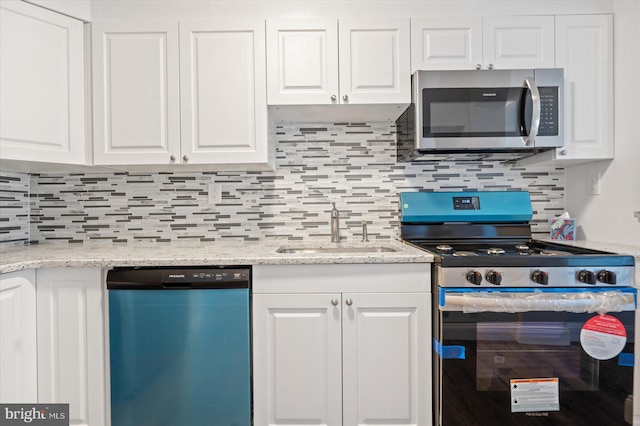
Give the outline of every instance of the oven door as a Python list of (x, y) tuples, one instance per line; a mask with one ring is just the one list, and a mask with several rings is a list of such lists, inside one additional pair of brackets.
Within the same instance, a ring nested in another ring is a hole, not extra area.
[(435, 425), (530, 425), (553, 424), (621, 425), (630, 419), (633, 376), (635, 289), (598, 290), (550, 289), (543, 291), (524, 289), (503, 289), (496, 291), (439, 288), (434, 301), (434, 347)]

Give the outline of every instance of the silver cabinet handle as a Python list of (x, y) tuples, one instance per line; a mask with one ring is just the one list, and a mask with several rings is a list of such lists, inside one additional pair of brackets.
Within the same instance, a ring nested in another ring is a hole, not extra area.
[(172, 162), (176, 160), (176, 156), (175, 155), (171, 155), (170, 157), (170, 161), (172, 161)]
[(353, 303), (352, 299), (348, 298), (347, 298), (345, 302), (347, 306), (351, 306)]
[(480, 70), (481, 68), (481, 64), (476, 64), (476, 70)]
[(489, 64), (488, 67), (489, 71), (490, 70), (494, 69), (494, 65), (493, 64)]
[(332, 101), (337, 101), (337, 97), (336, 95), (332, 95), (331, 98)]
[(539, 91), (538, 87), (531, 76), (524, 79), (524, 84), (531, 92), (531, 96), (533, 105), (532, 112), (531, 127), (528, 136), (522, 138), (526, 146), (532, 146), (534, 143), (536, 135), (537, 135), (540, 123), (541, 109), (541, 104)]
[(338, 303), (338, 299), (334, 298), (331, 300), (331, 304), (334, 306), (337, 306), (339, 302)]
[(346, 95), (343, 95), (343, 99), (344, 101), (348, 101), (348, 95), (344, 94)]
[(186, 162), (188, 162), (189, 158), (187, 155), (184, 155), (183, 157), (183, 161)]

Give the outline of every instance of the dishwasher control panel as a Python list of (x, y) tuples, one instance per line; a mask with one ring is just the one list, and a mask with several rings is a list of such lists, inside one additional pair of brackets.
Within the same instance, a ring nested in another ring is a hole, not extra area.
[(115, 268), (109, 271), (107, 275), (107, 289), (146, 289), (150, 290), (159, 289), (210, 289), (233, 288), (249, 288), (251, 280), (251, 266), (212, 266), (200, 267), (137, 267)]

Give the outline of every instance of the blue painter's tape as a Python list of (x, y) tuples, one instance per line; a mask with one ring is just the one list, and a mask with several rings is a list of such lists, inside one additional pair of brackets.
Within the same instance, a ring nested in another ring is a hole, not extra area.
[(447, 346), (443, 345), (435, 338), (433, 338), (433, 343), (434, 351), (443, 359), (466, 359), (465, 346), (457, 346), (451, 345)]
[(633, 367), (634, 365), (634, 354), (632, 353), (620, 353), (619, 357), (618, 358), (618, 365), (620, 366), (629, 367)]

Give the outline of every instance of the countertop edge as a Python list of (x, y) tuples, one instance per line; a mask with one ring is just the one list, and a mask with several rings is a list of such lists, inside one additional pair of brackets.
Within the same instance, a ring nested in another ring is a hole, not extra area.
[[(397, 251), (381, 253), (341, 253), (321, 254), (309, 253), (289, 254), (277, 253), (276, 249), (283, 245), (301, 247), (309, 246), (309, 244), (252, 242), (248, 244), (227, 243), (189, 244), (161, 244), (144, 246), (138, 245), (97, 245), (85, 244), (74, 246), (58, 244), (41, 244), (14, 248), (10, 250), (3, 249), (0, 264), (0, 274), (4, 274), (28, 269), (74, 267), (96, 267), (107, 268), (121, 266), (196, 266), (223, 265), (250, 265), (327, 264), (423, 263), (432, 263), (434, 258), (432, 254), (409, 246), (397, 240), (386, 240), (368, 244), (340, 244), (345, 247), (353, 247), (384, 246), (393, 248)], [(336, 247), (326, 244), (317, 244), (313, 246)]]

